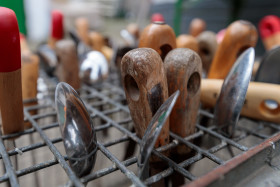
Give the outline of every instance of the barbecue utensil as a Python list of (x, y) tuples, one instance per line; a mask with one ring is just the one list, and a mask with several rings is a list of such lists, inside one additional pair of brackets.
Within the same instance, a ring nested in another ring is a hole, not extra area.
[(38, 54), (42, 63), (43, 68), (49, 76), (54, 76), (53, 74), (55, 69), (58, 62), (58, 60), (56, 54), (54, 50), (55, 46), (55, 43), (59, 40), (63, 38), (63, 13), (57, 10), (53, 10), (51, 14), (52, 15), (51, 33), (47, 44), (38, 47)]
[(198, 46), (198, 42), (196, 38), (190, 35), (182, 34), (177, 37), (176, 42), (177, 48), (187, 48), (191, 49), (196, 52), (198, 52), (199, 48)]
[(90, 46), (89, 29), (89, 26), (88, 19), (84, 17), (80, 17), (75, 20), (75, 26), (77, 35), (83, 43), (87, 45), (88, 46)]
[(241, 110), (244, 103), (248, 87), (251, 77), (254, 61), (255, 52), (253, 48), (249, 48), (241, 54), (234, 64), (231, 70), (225, 79), (223, 83), (222, 88), (215, 107), (213, 123), (217, 125), (222, 130), (223, 134), (229, 137), (233, 137), (234, 133), (235, 126), (238, 121)]
[[(31, 52), (27, 44), (25, 37), (22, 34), (20, 37), (21, 54), (22, 66), (22, 95), (23, 99), (27, 99), (36, 98), (37, 96), (37, 82), (39, 75), (39, 57)], [(24, 106), (29, 106), (36, 105), (38, 101), (32, 101), (34, 102), (29, 102), (24, 104)], [(32, 126), (30, 122), (25, 122), (24, 125), (25, 128), (29, 128)], [(33, 110), (28, 112), (32, 115), (35, 115), (37, 112), (37, 110)]]
[[(168, 89), (169, 96), (177, 90), (180, 90), (180, 95), (178, 99), (170, 116), (170, 130), (181, 137), (185, 137), (191, 134), (195, 131), (196, 120), (200, 103), (200, 83), (202, 71), (202, 64), (199, 56), (193, 51), (189, 49), (183, 48), (177, 48), (169, 52), (164, 61), (164, 66), (166, 73)], [(181, 154), (185, 154), (190, 151), (185, 146), (178, 146), (177, 153)]]
[(109, 68), (108, 63), (105, 57), (101, 52), (97, 51), (92, 51), (88, 53), (87, 52), (86, 58), (82, 63), (80, 67), (80, 75), (83, 81), (88, 84), (92, 84), (100, 80), (106, 79), (108, 76)]
[(215, 79), (223, 79), (226, 77), (237, 58), (243, 51), (250, 47), (254, 47), (256, 45), (258, 34), (257, 36), (257, 31), (254, 25), (247, 21), (240, 20), (234, 22), (230, 24), (226, 31), (224, 38), (218, 48), (212, 63), (211, 64), (208, 74), (208, 78)]
[(197, 36), (198, 48), (198, 53), (200, 57), (202, 62), (202, 66), (205, 73), (206, 75), (208, 72), (215, 54), (217, 49), (218, 45), (215, 33), (210, 31), (204, 31)]
[(79, 63), (78, 56), (77, 56), (75, 43), (71, 40), (67, 39), (57, 41), (55, 49), (57, 56), (59, 60), (55, 71), (55, 74), (58, 78), (60, 82), (65, 82), (72, 86), (75, 89), (79, 89), (80, 87), (79, 67)]
[(274, 15), (268, 15), (261, 19), (260, 23), (259, 24), (259, 29), (262, 40), (263, 43), (266, 49), (266, 50), (270, 50), (274, 47), (278, 45), (280, 45), (280, 22), (279, 17), (278, 17)]
[[(160, 106), (167, 100), (168, 96), (168, 90), (166, 77), (165, 72), (162, 61), (158, 53), (154, 50), (150, 48), (140, 48), (129, 51), (122, 59), (121, 66), (122, 81), (128, 105), (130, 112), (134, 125), (135, 130), (138, 137), (143, 137), (148, 125), (151, 121), (152, 117), (157, 111)], [(169, 142), (169, 120), (167, 120), (155, 144), (155, 147), (159, 147), (165, 145)], [(150, 159), (150, 171), (151, 175), (156, 173), (166, 167), (166, 164), (156, 157), (152, 156)], [(160, 180), (162, 181), (157, 182), (157, 185), (163, 185), (164, 180)]]
[(142, 180), (146, 179), (145, 178), (145, 170), (147, 167), (148, 161), (155, 144), (158, 137), (161, 131), (173, 108), (175, 104), (180, 93), (180, 91), (178, 90), (172, 94), (160, 107), (155, 114), (151, 120), (144, 134), (140, 147), (140, 153), (138, 157), (138, 161), (137, 163), (139, 168), (138, 173), (138, 177)]
[(80, 98), (76, 91), (69, 85), (66, 83), (62, 82), (57, 85), (55, 95), (55, 101), (57, 113), (58, 120), (63, 140), (64, 145), (69, 161), (71, 167), (77, 176), (80, 177), (87, 175), (91, 171), (94, 166), (96, 158), (97, 146), (96, 134), (94, 129), (92, 120), (83, 102)]
[(149, 24), (142, 32), (139, 41), (139, 46), (137, 47), (141, 48), (146, 47), (151, 48), (158, 52), (163, 61), (168, 52), (175, 48), (176, 48), (176, 37), (174, 32), (172, 28), (168, 25), (163, 22), (156, 22)]
[[(241, 115), (254, 119), (258, 120), (267, 121), (274, 123), (280, 123), (280, 103), (279, 94), (280, 86), (276, 84), (265, 83), (255, 82), (250, 82), (248, 88), (247, 93), (243, 107), (241, 113)], [(201, 82), (201, 100), (202, 104), (213, 107), (217, 101), (217, 97), (220, 93), (221, 88), (223, 83), (223, 79), (203, 79)]]
[(200, 18), (196, 18), (192, 19), (192, 20), (189, 27), (189, 31), (190, 35), (194, 36), (195, 37), (196, 37), (202, 32), (206, 29), (206, 22)]
[(4, 7), (0, 7), (0, 46), (0, 100), (2, 123), (2, 130), (3, 134), (7, 134), (16, 133), (22, 131), (24, 127), (23, 122), (23, 109), (22, 96), (21, 73), (21, 64), (20, 43), (20, 39), (18, 25), (15, 13), (10, 9)]
[(260, 63), (260, 65), (255, 76), (255, 81), (258, 82), (264, 82), (269, 83), (280, 84), (280, 77), (279, 68), (280, 62), (279, 64), (280, 52), (280, 46), (278, 46), (266, 52)]

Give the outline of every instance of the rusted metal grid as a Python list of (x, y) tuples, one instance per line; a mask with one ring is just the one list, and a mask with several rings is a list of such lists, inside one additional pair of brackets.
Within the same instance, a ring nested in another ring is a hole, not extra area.
[[(48, 168), (56, 167), (55, 171), (64, 172), (66, 180), (62, 181), (59, 185), (90, 186), (98, 179), (111, 180), (111, 177), (117, 173), (122, 176), (123, 184), (142, 186), (150, 185), (163, 178), (167, 178), (175, 172), (178, 175), (185, 177), (185, 184), (192, 186), (220, 185), (229, 184), (234, 185), (264, 164), (270, 164), (271, 159), (279, 152), (280, 127), (276, 124), (241, 118), (237, 127), (237, 136), (233, 139), (229, 139), (219, 134), (216, 127), (210, 124), (214, 114), (200, 109), (198, 120), (200, 122), (196, 127), (196, 133), (188, 137), (182, 138), (171, 132), (170, 135), (174, 140), (165, 146), (153, 151), (153, 154), (157, 156), (162, 160), (167, 163), (169, 167), (144, 181), (140, 181), (137, 176), (137, 157), (140, 150), (136, 150), (129, 158), (124, 160), (115, 150), (110, 148), (121, 144), (125, 151), (129, 141), (135, 142), (138, 149), (140, 140), (131, 130), (133, 125), (126, 102), (124, 93), (119, 84), (117, 74), (105, 82), (91, 87), (84, 85), (79, 91), (82, 98), (92, 116), (97, 134), (98, 144), (98, 154), (97, 163), (104, 159), (108, 159), (111, 164), (97, 168), (95, 167), (89, 175), (81, 178), (76, 177), (68, 164), (66, 155), (62, 145), (59, 128), (56, 117), (54, 102), (55, 81), (51, 81), (45, 78), (42, 80), (46, 85), (40, 93), (36, 104), (25, 107), (24, 112), (25, 116), (25, 120), (31, 123), (32, 127), (19, 134), (3, 135), (0, 138), (0, 146), (1, 158), (6, 171), (2, 171), (0, 178), (0, 182), (4, 183), (9, 181), (13, 186), (22, 185), (21, 178), (28, 176), (33, 181), (33, 185), (43, 186), (40, 176), (37, 173), (45, 171), (43, 178), (47, 178), (51, 173), (46, 172)], [(184, 144), (193, 150), (194, 154), (187, 158), (182, 162), (178, 163), (165, 155), (161, 154), (162, 151), (175, 148), (180, 143)], [(25, 154), (31, 157), (31, 164), (17, 169), (13, 164), (14, 155), (16, 155), (19, 162)], [(4, 146), (7, 139), (20, 136), (16, 139), (17, 147), (7, 152)], [(38, 154), (42, 148), (46, 148), (52, 156), (42, 160), (42, 154)], [(30, 141), (25, 145), (17, 146), (22, 142), (25, 137)], [(109, 136), (112, 130), (118, 132), (117, 135)], [(55, 138), (50, 131), (57, 131), (57, 135)], [(25, 103), (31, 103), (35, 100), (25, 100)], [(202, 123), (207, 121), (211, 121), (208, 125)], [(39, 141), (35, 141), (35, 137), (39, 137)], [(106, 136), (110, 138), (101, 139)], [(32, 113), (35, 109), (37, 113)], [(50, 177), (49, 181), (54, 180)]]

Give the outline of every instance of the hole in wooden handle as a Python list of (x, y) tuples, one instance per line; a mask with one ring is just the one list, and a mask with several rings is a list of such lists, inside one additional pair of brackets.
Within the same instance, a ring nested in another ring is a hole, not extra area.
[(126, 75), (125, 78), (124, 83), (125, 81), (125, 87), (130, 98), (134, 101), (138, 101), (140, 94), (140, 92), (137, 84), (134, 78), (130, 75)]
[(160, 49), (160, 55), (162, 59), (163, 60), (164, 60), (166, 56), (172, 49), (172, 48), (169, 44), (165, 44), (161, 46)]
[(260, 105), (260, 110), (262, 113), (264, 115), (269, 117), (270, 116), (278, 115), (280, 112), (280, 106), (278, 102), (274, 100), (267, 99), (267, 100), (262, 101)]
[(189, 93), (191, 97), (192, 96), (196, 94), (200, 87), (200, 74), (198, 72), (194, 72), (190, 77), (188, 81), (187, 85), (188, 95)]

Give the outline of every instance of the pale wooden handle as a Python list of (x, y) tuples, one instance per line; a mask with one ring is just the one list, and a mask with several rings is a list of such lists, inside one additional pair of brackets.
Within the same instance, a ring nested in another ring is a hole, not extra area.
[[(261, 120), (277, 123), (280, 123), (280, 85), (265, 83), (254, 82), (250, 82), (247, 93), (245, 102), (242, 109), (241, 115), (256, 119)], [(203, 79), (201, 85), (201, 102), (207, 105), (214, 106), (219, 95), (223, 82), (223, 80), (211, 79)], [(272, 100), (276, 105), (275, 109), (270, 109), (264, 102), (268, 100)]]

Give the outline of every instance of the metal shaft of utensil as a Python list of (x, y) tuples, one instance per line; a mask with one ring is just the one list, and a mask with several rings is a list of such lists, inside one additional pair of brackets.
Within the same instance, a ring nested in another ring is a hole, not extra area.
[(143, 137), (142, 142), (140, 146), (140, 153), (138, 157), (138, 161), (137, 163), (139, 168), (138, 173), (138, 177), (142, 180), (146, 179), (149, 175), (149, 170), (148, 161), (155, 144), (158, 137), (161, 131), (175, 104), (180, 93), (180, 91), (178, 90), (170, 96), (160, 107), (153, 117), (147, 128)]
[(213, 122), (220, 128), (222, 134), (231, 138), (234, 134), (235, 125), (237, 124), (245, 99), (245, 98), (251, 77), (254, 61), (255, 52), (253, 48), (249, 48), (243, 53), (240, 56), (237, 60), (224, 81), (221, 91), (216, 104), (214, 114), (214, 118)]

